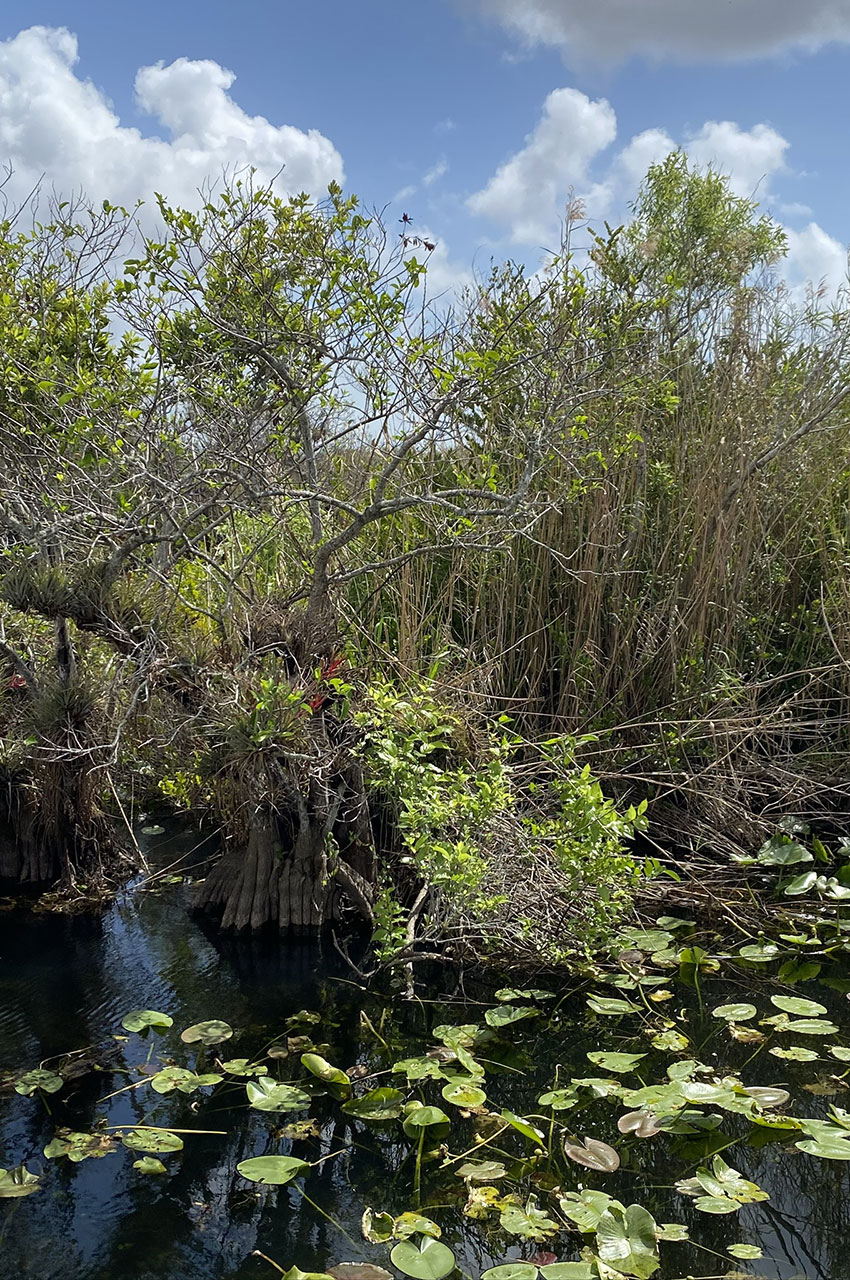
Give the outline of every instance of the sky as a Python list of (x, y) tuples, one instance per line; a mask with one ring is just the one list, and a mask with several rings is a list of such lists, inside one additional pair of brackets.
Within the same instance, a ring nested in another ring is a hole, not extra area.
[(335, 180), (394, 223), (405, 212), (414, 230), (436, 242), (429, 269), (435, 286), (449, 287), (486, 273), (491, 259), (516, 258), (535, 268), (557, 246), (569, 197), (581, 198), (592, 224), (623, 221), (646, 168), (676, 147), (728, 174), (736, 193), (754, 197), (786, 228), (790, 251), (783, 271), (793, 288), (810, 281), (836, 287), (845, 279), (850, 226), (850, 0), (432, 0), (428, 5), (378, 0), (247, 0), (193, 4), (149, 0), (143, 5), (5, 0), (0, 11), (0, 165), (12, 168), (5, 194), (18, 201), (40, 181), (66, 196), (76, 193), (129, 205), (158, 193), (191, 207), (203, 185), (250, 164), (282, 190), (306, 190), (318, 196)]

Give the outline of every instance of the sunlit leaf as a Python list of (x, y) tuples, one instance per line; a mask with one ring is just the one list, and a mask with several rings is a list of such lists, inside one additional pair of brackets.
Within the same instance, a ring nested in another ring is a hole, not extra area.
[(0, 1198), (21, 1198), (31, 1195), (40, 1188), (40, 1177), (29, 1172), (23, 1164), (10, 1170), (0, 1169)]
[(427, 1236), (417, 1243), (412, 1240), (403, 1240), (394, 1247), (390, 1255), (393, 1265), (413, 1280), (443, 1280), (455, 1267), (455, 1257), (451, 1250), (441, 1242)]
[(131, 1150), (152, 1153), (176, 1152), (183, 1149), (183, 1142), (180, 1136), (164, 1129), (152, 1129), (138, 1128), (124, 1134), (121, 1139), (123, 1145)]
[(537, 1008), (530, 1006), (516, 1006), (505, 1004), (489, 1010), (485, 1014), (485, 1020), (490, 1027), (498, 1028), (515, 1023), (522, 1020), (539, 1016), (540, 1012)]
[(237, 1171), (249, 1181), (272, 1185), (285, 1185), (309, 1170), (309, 1164), (297, 1158), (286, 1156), (262, 1156), (245, 1160), (237, 1164)]
[(719, 1006), (713, 1010), (712, 1017), (736, 1023), (746, 1021), (756, 1016), (757, 1010), (755, 1005), (748, 1003), (733, 1003)]
[(405, 1097), (404, 1093), (394, 1088), (381, 1087), (370, 1090), (357, 1098), (352, 1098), (342, 1104), (342, 1109), (345, 1113), (367, 1121), (382, 1122), (397, 1118), (401, 1113)]
[(605, 1069), (620, 1073), (626, 1073), (632, 1071), (637, 1064), (645, 1058), (646, 1054), (639, 1054), (620, 1052), (591, 1051), (587, 1053), (588, 1060)]
[(212, 1046), (223, 1042), (232, 1037), (233, 1029), (225, 1022), (218, 1020), (210, 1020), (195, 1024), (185, 1029), (181, 1034), (181, 1040), (188, 1044), (200, 1044), (204, 1046)]
[(153, 1156), (145, 1156), (133, 1162), (133, 1167), (143, 1174), (150, 1175), (159, 1175), (167, 1173), (167, 1168), (160, 1160)]
[(775, 1007), (785, 1012), (807, 1018), (816, 1018), (827, 1013), (827, 1008), (818, 1002), (806, 998), (777, 995), (771, 995), (771, 1002)]
[(609, 1173), (615, 1171), (620, 1166), (620, 1158), (618, 1153), (614, 1148), (603, 1142), (586, 1136), (582, 1143), (574, 1139), (564, 1138), (563, 1149), (566, 1156), (573, 1161), (583, 1166), (596, 1171)]
[(267, 1112), (277, 1112), (303, 1110), (309, 1107), (311, 1102), (310, 1096), (301, 1089), (285, 1083), (277, 1083), (269, 1077), (262, 1077), (255, 1081), (248, 1081), (245, 1087), (250, 1104), (254, 1109)]
[(142, 1033), (150, 1029), (157, 1031), (165, 1031), (173, 1025), (173, 1019), (167, 1014), (152, 1010), (142, 1009), (144, 1010), (134, 1010), (124, 1016), (121, 1021), (122, 1027), (130, 1032)]

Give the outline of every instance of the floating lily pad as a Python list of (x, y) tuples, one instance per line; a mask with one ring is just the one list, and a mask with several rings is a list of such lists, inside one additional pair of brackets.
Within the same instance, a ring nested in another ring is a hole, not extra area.
[(263, 1156), (244, 1160), (237, 1165), (237, 1171), (249, 1181), (272, 1185), (286, 1185), (307, 1171), (310, 1167), (308, 1163), (297, 1158), (286, 1156)]
[(776, 958), (780, 953), (780, 949), (777, 944), (767, 941), (763, 941), (755, 944), (749, 944), (741, 948), (738, 953), (741, 958), (755, 963), (765, 963)]
[(791, 1061), (816, 1061), (820, 1055), (817, 1052), (802, 1046), (789, 1046), (785, 1048), (776, 1045), (768, 1050), (770, 1054), (779, 1058)]
[(489, 1010), (485, 1014), (485, 1020), (490, 1027), (499, 1028), (515, 1023), (522, 1020), (540, 1016), (540, 1010), (531, 1006), (516, 1006), (508, 1004), (504, 1004)]
[(121, 1140), (123, 1145), (131, 1150), (152, 1153), (176, 1152), (183, 1149), (183, 1142), (180, 1136), (167, 1130), (138, 1128), (124, 1134)]
[(29, 1172), (23, 1164), (10, 1170), (0, 1169), (0, 1198), (21, 1198), (31, 1195), (40, 1188), (40, 1177)]
[(89, 1158), (101, 1158), (116, 1150), (116, 1142), (106, 1134), (96, 1134), (68, 1131), (61, 1131), (44, 1147), (44, 1154), (49, 1160), (65, 1156), (72, 1162), (77, 1163)]
[(408, 1211), (398, 1216), (394, 1222), (394, 1232), (397, 1237), (405, 1239), (417, 1234), (428, 1236), (436, 1239), (441, 1237), (442, 1231), (438, 1224), (432, 1220), (416, 1212)]
[(151, 1086), (155, 1092), (164, 1095), (176, 1090), (182, 1093), (189, 1094), (202, 1087), (207, 1087), (220, 1083), (223, 1078), (219, 1073), (196, 1073), (183, 1068), (169, 1066), (156, 1073), (151, 1079)]
[(757, 1010), (756, 1006), (750, 1003), (732, 1003), (719, 1006), (713, 1010), (712, 1017), (736, 1023), (747, 1021), (756, 1016)]
[(442, 1090), (442, 1097), (448, 1102), (462, 1108), (482, 1106), (486, 1101), (486, 1093), (472, 1081), (455, 1079), (446, 1084)]
[(152, 1175), (159, 1175), (167, 1173), (167, 1168), (160, 1160), (152, 1156), (145, 1156), (133, 1162), (133, 1167), (143, 1174)]
[(247, 1081), (246, 1091), (251, 1106), (257, 1110), (269, 1112), (278, 1112), (304, 1110), (310, 1106), (311, 1098), (306, 1092), (290, 1084), (274, 1082), (271, 1078), (263, 1077), (255, 1081)]
[(387, 1087), (379, 1087), (371, 1090), (359, 1097), (350, 1099), (342, 1104), (342, 1111), (359, 1119), (375, 1122), (382, 1122), (398, 1118), (401, 1112), (405, 1096), (400, 1090)]
[(136, 1033), (143, 1033), (149, 1030), (164, 1031), (173, 1026), (173, 1019), (167, 1014), (152, 1010), (132, 1010), (121, 1019), (121, 1026), (126, 1030)]
[(482, 1182), (494, 1181), (506, 1177), (506, 1166), (500, 1162), (493, 1160), (485, 1160), (483, 1161), (467, 1161), (455, 1170), (456, 1175), (467, 1181)]
[(63, 1087), (64, 1081), (62, 1076), (43, 1068), (38, 1068), (27, 1072), (18, 1079), (15, 1084), (15, 1091), (19, 1094), (25, 1096), (31, 1096), (38, 1090), (51, 1094), (58, 1092)]
[(744, 1243), (737, 1243), (727, 1246), (727, 1252), (733, 1257), (737, 1259), (753, 1260), (763, 1258), (762, 1250), (756, 1246)]
[(481, 1274), (481, 1280), (536, 1280), (538, 1268), (535, 1264), (524, 1262), (517, 1262), (500, 1265), (486, 1270)]
[(208, 1047), (224, 1042), (233, 1036), (233, 1029), (225, 1022), (218, 1020), (210, 1020), (192, 1025), (181, 1033), (181, 1040), (188, 1044), (200, 1044)]
[(815, 1001), (800, 997), (771, 995), (771, 1002), (775, 1007), (785, 1012), (806, 1018), (816, 1018), (827, 1013), (827, 1007)]
[(587, 1053), (588, 1059), (593, 1063), (607, 1070), (619, 1073), (626, 1073), (632, 1071), (637, 1064), (645, 1058), (647, 1054), (639, 1054), (620, 1052), (591, 1051)]
[(638, 1006), (627, 1000), (599, 995), (591, 995), (587, 1001), (587, 1006), (595, 1013), (605, 1016), (619, 1016), (639, 1011)]
[(413, 1280), (442, 1280), (454, 1270), (456, 1264), (454, 1255), (450, 1249), (439, 1241), (427, 1236), (417, 1243), (412, 1240), (401, 1240), (392, 1250), (390, 1256), (393, 1265)]
[(394, 1229), (394, 1220), (392, 1215), (386, 1212), (376, 1212), (368, 1207), (364, 1212), (361, 1219), (361, 1228), (363, 1236), (371, 1243), (386, 1243), (392, 1238)]

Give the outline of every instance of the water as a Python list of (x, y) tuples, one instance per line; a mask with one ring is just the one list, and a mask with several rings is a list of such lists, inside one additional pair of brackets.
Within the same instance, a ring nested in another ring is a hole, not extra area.
[[(0, 1167), (22, 1164), (45, 1177), (41, 1190), (25, 1199), (0, 1200), (0, 1277), (76, 1280), (270, 1280), (278, 1273), (253, 1251), (307, 1271), (351, 1260), (387, 1264), (387, 1249), (363, 1242), (359, 1223), (365, 1206), (395, 1214), (413, 1207), (413, 1155), (397, 1124), (368, 1125), (345, 1116), (331, 1098), (316, 1098), (310, 1111), (320, 1136), (294, 1141), (281, 1131), (308, 1114), (268, 1115), (248, 1108), (242, 1083), (190, 1096), (157, 1097), (147, 1086), (104, 1099), (128, 1082), (124, 1068), (171, 1055), (183, 1066), (195, 1059), (176, 1033), (203, 1018), (222, 1018), (237, 1030), (232, 1042), (206, 1053), (199, 1069), (210, 1069), (214, 1057), (257, 1055), (304, 1009), (322, 1014), (319, 1027), (291, 1027), (290, 1034), (309, 1033), (337, 1064), (385, 1068), (431, 1044), (435, 1024), (480, 1021), (493, 999), (469, 977), (461, 994), (454, 973), (434, 974), (427, 1003), (361, 992), (334, 949), (254, 939), (227, 940), (208, 933), (185, 911), (185, 886), (175, 885), (156, 893), (127, 893), (102, 916), (0, 915), (0, 1076), (19, 1073), (70, 1049), (93, 1046), (103, 1067), (47, 1101), (52, 1115), (35, 1099), (0, 1092)], [(723, 1155), (770, 1194), (770, 1200), (722, 1217), (700, 1213), (670, 1185), (692, 1171), (706, 1150), (661, 1139), (623, 1145), (615, 1129), (617, 1112), (603, 1099), (582, 1112), (575, 1131), (619, 1142), (631, 1167), (606, 1176), (568, 1165), (561, 1173), (563, 1188), (600, 1187), (627, 1203), (637, 1199), (660, 1221), (686, 1223), (695, 1243), (662, 1243), (660, 1280), (741, 1273), (776, 1280), (839, 1280), (850, 1275), (846, 1210), (850, 1164), (807, 1157), (789, 1144), (737, 1145)], [(486, 1047), (488, 1107), (540, 1113), (535, 1098), (555, 1079), (611, 1074), (587, 1063), (587, 1050), (647, 1051), (647, 1041), (620, 1022), (587, 1017), (584, 996), (558, 992), (559, 1010), (542, 1034), (533, 1021), (515, 1024)], [(698, 1014), (695, 993), (677, 987), (673, 1004), (690, 1007), (691, 1054), (709, 1064), (739, 1067), (747, 1084), (785, 1084), (793, 1094), (788, 1109), (799, 1115), (826, 1115), (826, 1104), (850, 1098), (841, 1080), (834, 1080), (835, 1097), (814, 1096), (803, 1089), (818, 1077), (841, 1076), (847, 1064), (779, 1061), (754, 1046), (732, 1042), (716, 1019)], [(423, 1169), (422, 1210), (439, 1221), (446, 1241), (473, 1280), (489, 1265), (551, 1249), (560, 1258), (578, 1257), (578, 1235), (537, 1243), (506, 1239), (494, 1217), (476, 1222), (463, 1214), (464, 1183), (433, 1165)], [(104, 1116), (110, 1125), (157, 1124), (223, 1132), (186, 1137), (184, 1151), (164, 1158), (167, 1176), (142, 1176), (132, 1166), (137, 1154), (123, 1150), (77, 1164), (42, 1156), (58, 1124), (88, 1132)], [(254, 1155), (292, 1153), (317, 1164), (303, 1182), (261, 1191), (238, 1174), (236, 1164)], [(172, 1031), (150, 1042), (121, 1032), (121, 1017), (135, 1007), (166, 1011), (175, 1019)], [(726, 999), (751, 1000), (768, 1014), (762, 979), (704, 982), (708, 1010)], [(849, 1022), (843, 993), (811, 981), (794, 992), (827, 1004), (838, 1022)], [(194, 833), (177, 829), (158, 842), (160, 859), (196, 858)], [(453, 1154), (473, 1145), (473, 1120), (442, 1104), (456, 1118), (448, 1144)], [(766, 1256), (758, 1262), (734, 1262), (724, 1251), (733, 1240), (759, 1245)], [(298, 1055), (269, 1065), (285, 1080), (299, 1075)], [(670, 1054), (647, 1057), (647, 1079), (661, 1079)], [(534, 1191), (544, 1208), (553, 1178), (541, 1170)], [(731, 1117), (723, 1132), (741, 1133), (740, 1117)], [(403, 1078), (385, 1075), (374, 1083), (404, 1086)], [(508, 1138), (501, 1142), (510, 1155), (524, 1146)]]

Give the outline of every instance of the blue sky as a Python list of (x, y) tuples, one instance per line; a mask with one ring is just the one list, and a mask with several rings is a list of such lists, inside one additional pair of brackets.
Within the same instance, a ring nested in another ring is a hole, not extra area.
[(511, 0), (433, 0), (429, 6), (373, 1), (181, 5), (153, 0), (142, 6), (5, 0), (0, 19), (0, 162), (10, 161), (16, 171), (8, 189), (14, 196), (42, 176), (62, 190), (83, 186), (93, 198), (131, 199), (155, 189), (186, 203), (205, 176), (216, 177), (224, 165), (252, 163), (269, 176), (284, 164), (283, 183), (318, 191), (338, 176), (370, 206), (394, 200), (393, 218), (404, 208), (439, 244), (433, 268), (441, 279), (461, 278), (472, 263), (485, 270), (489, 256), (517, 256), (536, 266), (543, 246), (554, 246), (569, 188), (584, 199), (591, 219), (621, 219), (645, 164), (676, 144), (726, 170), (742, 195), (754, 191), (790, 231), (792, 282), (825, 275), (835, 284), (843, 275), (850, 232), (850, 0)]

